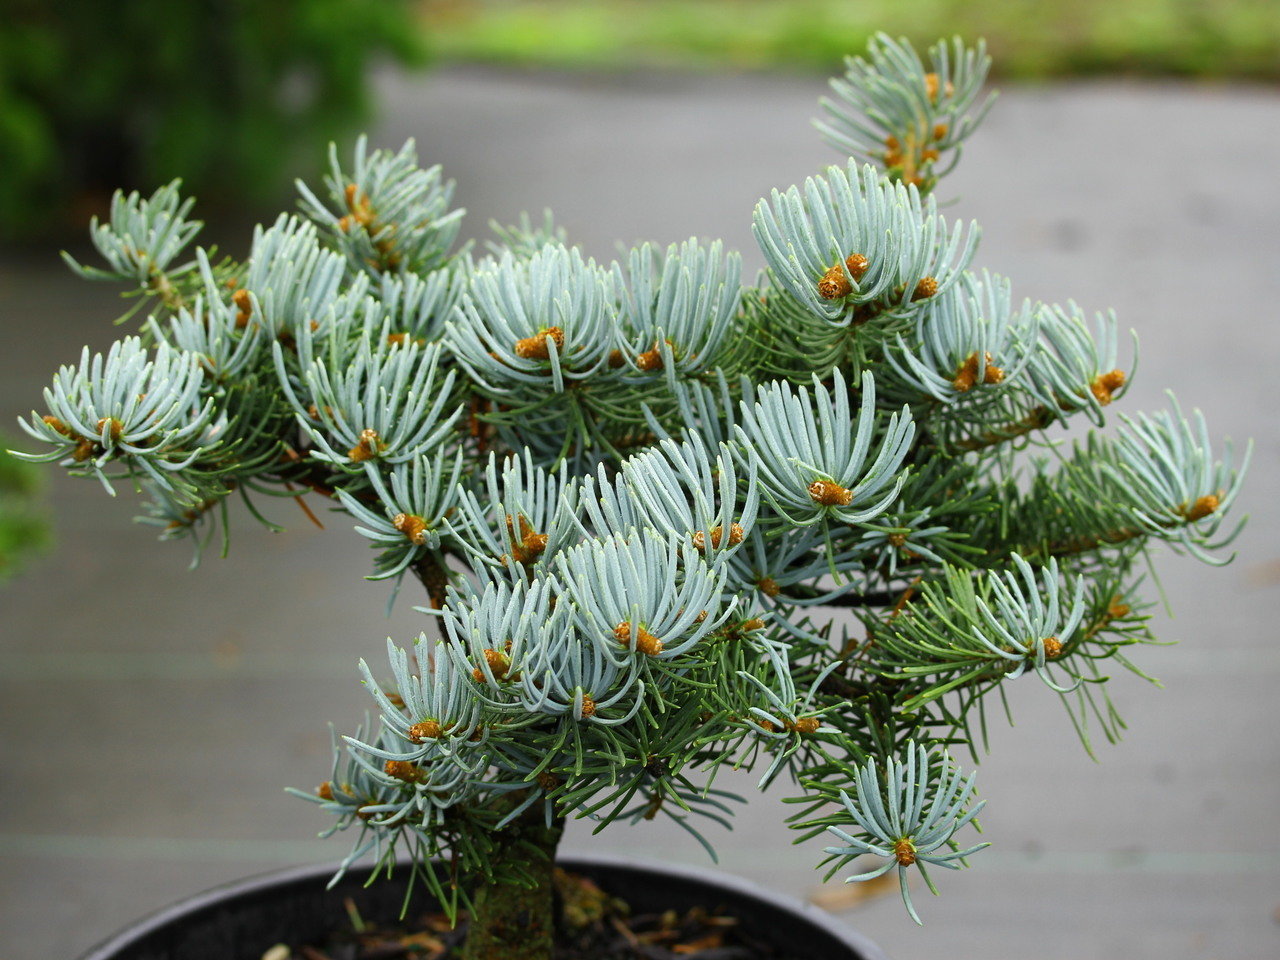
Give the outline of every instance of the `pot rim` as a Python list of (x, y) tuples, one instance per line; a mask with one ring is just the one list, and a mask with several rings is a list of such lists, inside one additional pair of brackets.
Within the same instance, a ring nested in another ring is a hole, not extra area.
[[(582, 853), (569, 853), (557, 859), (557, 864), (572, 870), (576, 867), (632, 870), (663, 875), (724, 890), (748, 900), (754, 900), (785, 911), (859, 952), (863, 960), (888, 960), (886, 954), (863, 934), (816, 906), (789, 895), (776, 892), (757, 883), (720, 870), (622, 855)], [(336, 863), (293, 866), (227, 882), (185, 897), (136, 920), (82, 954), (78, 960), (114, 960), (120, 952), (185, 917), (224, 902), (247, 899), (274, 888), (299, 883), (326, 882), (340, 869)], [(349, 876), (372, 868), (367, 865), (348, 869)], [(412, 861), (400, 860), (396, 868), (408, 869)]]

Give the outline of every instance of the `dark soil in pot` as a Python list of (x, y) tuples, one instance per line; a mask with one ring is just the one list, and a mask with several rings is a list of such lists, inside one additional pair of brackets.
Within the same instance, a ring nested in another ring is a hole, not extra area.
[[(631, 914), (626, 923), (595, 923), (600, 938), (564, 944), (563, 960), (667, 960), (670, 956), (700, 960), (885, 960), (884, 954), (866, 939), (814, 907), (776, 895), (737, 878), (691, 868), (592, 858), (565, 858), (561, 865), (570, 873), (587, 878), (611, 897), (627, 903)], [(262, 960), (264, 953), (277, 944), (286, 944), (307, 960), (405, 960), (432, 956), (432, 952), (409, 953), (404, 929), (386, 938), (379, 952), (361, 957), (352, 934), (352, 912), (380, 930), (391, 930), (399, 920), (408, 870), (397, 871), (396, 880), (364, 886), (370, 869), (353, 870), (333, 890), (324, 890), (333, 868), (310, 866), (243, 881), (195, 896), (140, 922), (86, 954), (82, 960)], [(411, 903), (408, 918), (429, 916), (432, 905), (424, 899)], [(458, 935), (428, 928), (423, 944), (434, 938), (450, 944)]]

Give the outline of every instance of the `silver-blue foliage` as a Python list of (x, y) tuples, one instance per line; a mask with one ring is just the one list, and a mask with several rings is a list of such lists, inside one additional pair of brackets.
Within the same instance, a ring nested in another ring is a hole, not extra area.
[(180, 180), (173, 180), (145, 199), (136, 191), (126, 196), (120, 190), (113, 195), (108, 222), (101, 224), (96, 216), (91, 220), (90, 235), (96, 249), (109, 266), (109, 270), (82, 266), (64, 252), (64, 258), (76, 273), (88, 279), (133, 280), (140, 287), (157, 291), (193, 268), (195, 262), (174, 265), (173, 261), (180, 256), (202, 227), (200, 222), (187, 219), (195, 199), (182, 199), (179, 193)]
[(1020, 307), (1014, 308), (1008, 281), (983, 271), (981, 275), (967, 272), (947, 292), (937, 295), (918, 313), (910, 336), (896, 335), (893, 348), (886, 352), (885, 360), (903, 384), (942, 403), (983, 402), (993, 390), (1001, 390), (1016, 382), (1031, 359), (1039, 331), (1038, 316), (1025, 301)]
[[(814, 122), (825, 140), (842, 153), (885, 166), (888, 176), (929, 187), (959, 160), (960, 145), (976, 128), (990, 107), (995, 95), (990, 95), (976, 108), (990, 64), (983, 41), (968, 49), (959, 38), (930, 47), (928, 67), (906, 40), (895, 40), (880, 32), (869, 42), (867, 57), (847, 57), (845, 77), (829, 81), (834, 97), (820, 100), (826, 119)], [(945, 163), (940, 157), (954, 151)]]
[(785, 192), (775, 190), (755, 207), (753, 230), (771, 270), (788, 292), (816, 316), (843, 327), (854, 321), (856, 307), (882, 301), (887, 312), (908, 312), (920, 301), (946, 290), (968, 265), (977, 244), (976, 227), (965, 232), (959, 224), (948, 225), (938, 213), (932, 196), (924, 200), (914, 186), (888, 182), (876, 167), (851, 161), (847, 167), (830, 166), (824, 176), (807, 178), (802, 190), (794, 185)]
[(613, 267), (617, 288), (622, 291), (622, 308), (618, 317), (616, 346), (625, 369), (634, 376), (647, 379), (665, 376), (682, 378), (703, 373), (716, 362), (739, 309), (741, 258), (735, 251), (726, 255), (720, 240), (704, 246), (692, 239), (658, 254), (650, 243), (630, 250), (625, 268), (616, 262)]
[(883, 512), (897, 495), (904, 477), (899, 473), (916, 430), (908, 409), (891, 414), (883, 425), (883, 435), (873, 457), (872, 448), (879, 428), (874, 379), (869, 372), (863, 374), (856, 424), (851, 415), (849, 391), (839, 370), (834, 373), (830, 392), (816, 377), (812, 389), (777, 382), (758, 388), (754, 404), (741, 401), (741, 425), (735, 429), (742, 446), (741, 458), (757, 470), (766, 497), (789, 521), (802, 526), (829, 520), (861, 524)]
[(33, 411), (30, 421), (18, 421), (29, 435), (50, 445), (53, 449), (40, 455), (18, 455), (39, 462), (58, 461), (98, 477), (109, 493), (115, 494), (104, 468), (116, 462), (128, 476), (140, 473), (167, 491), (182, 492), (193, 489), (180, 473), (216, 445), (223, 427), (212, 401), (201, 397), (202, 373), (199, 357), (161, 343), (152, 354), (137, 337), (127, 337), (113, 345), (105, 355), (84, 349), (78, 366), (62, 366), (43, 396), (50, 413), (42, 416)]
[(850, 792), (839, 794), (848, 818), (847, 826), (830, 825), (827, 829), (845, 844), (826, 848), (841, 863), (865, 854), (883, 858), (885, 862), (870, 871), (848, 877), (845, 882), (872, 879), (897, 868), (902, 896), (912, 919), (922, 923), (913, 905), (907, 880), (910, 866), (915, 866), (925, 878), (932, 892), (937, 893), (924, 865), (928, 864), (958, 870), (966, 858), (989, 844), (981, 843), (959, 850), (952, 840), (955, 834), (974, 819), (986, 802), (970, 803), (975, 773), (965, 777), (946, 754), (909, 741), (902, 748), (903, 761), (892, 756), (881, 770), (874, 758), (858, 769)]
[[(227, 501), (234, 494), (271, 529), (249, 496), (324, 497), (375, 549), (372, 578), (423, 582), (431, 630), (405, 650), (389, 640), (389, 682), (359, 666), (381, 717), (340, 742), (330, 779), (308, 798), (359, 834), (351, 859), (371, 852), (385, 866), (407, 842), (430, 890), (456, 911), (463, 876), (493, 878), (512, 866), (497, 848), (508, 826), (586, 817), (597, 828), (667, 816), (711, 849), (695, 822), (729, 824), (732, 797), (712, 786), (720, 767), (761, 767), (761, 783), (787, 778), (808, 810), (791, 819), (811, 837), (829, 830), (842, 843), (827, 850), (837, 868), (864, 854), (884, 861), (854, 881), (897, 870), (910, 915), (909, 868), (956, 867), (968, 854), (953, 839), (982, 806), (942, 745), (986, 744), (985, 696), (1033, 673), (1061, 698), (1087, 749), (1091, 723), (1114, 741), (1124, 726), (1104, 690), (1112, 665), (1143, 675), (1127, 648), (1153, 641), (1135, 567), (1154, 540), (1213, 562), (1240, 529), (1231, 513), (1250, 454), (1216, 453), (1200, 413), (1123, 414), (1105, 434), (1107, 407), (1126, 397), (1134, 365), (1121, 366), (1115, 315), (1013, 300), (1008, 280), (970, 267), (979, 231), (942, 218), (933, 192), (987, 109), (985, 48), (942, 42), (923, 60), (904, 42), (879, 35), (832, 85), (820, 131), (850, 159), (758, 202), (752, 226), (767, 268), (744, 286), (739, 255), (716, 241), (634, 245), (609, 265), (587, 258), (550, 216), (496, 229), (484, 255), (455, 249), (461, 217), (440, 167), (419, 167), (414, 147), (373, 151), (362, 137), (348, 167), (333, 153), (322, 197), (301, 184), (303, 213), (258, 228), (243, 263), (185, 252), (199, 228), (173, 183), (148, 196), (116, 194), (109, 221), (91, 226), (105, 269), (71, 265), (84, 277), (127, 281), (150, 313), (142, 331), (60, 370), (24, 429), (42, 448), (25, 456), (100, 478), (129, 477), (150, 496), (142, 518), (167, 539), (227, 540)], [(1048, 428), (1084, 420), (1085, 438), (1068, 448)]]
[(333, 146), (330, 151), (330, 170), (325, 179), (330, 201), (327, 205), (301, 181), (297, 182), (306, 214), (328, 231), (331, 241), (354, 269), (374, 274), (430, 271), (444, 264), (456, 239), (464, 210), (449, 210), (454, 190), (454, 182), (444, 180), (440, 166), (420, 169), (412, 139), (397, 152), (368, 149), (367, 137), (357, 140), (350, 172), (344, 169)]
[(313, 457), (357, 470), (366, 461), (375, 459), (390, 464), (404, 463), (429, 454), (445, 442), (462, 410), (449, 401), (456, 372), (440, 373), (441, 346), (404, 344), (365, 336), (345, 369), (314, 360), (303, 376), (310, 400), (306, 406), (281, 378), (300, 425), (315, 445)]

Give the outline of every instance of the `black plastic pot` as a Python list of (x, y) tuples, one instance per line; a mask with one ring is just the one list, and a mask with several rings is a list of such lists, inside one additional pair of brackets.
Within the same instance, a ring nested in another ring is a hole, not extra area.
[[(377, 921), (392, 921), (401, 911), (405, 870), (397, 871), (397, 879), (365, 887), (369, 869), (353, 870), (332, 891), (325, 888), (335, 868), (313, 866), (291, 869), (222, 886), (184, 900), (137, 923), (85, 954), (82, 960), (258, 960), (273, 944), (315, 942), (347, 924), (344, 900), (353, 899), (362, 917)], [(807, 960), (887, 960), (880, 948), (815, 907), (773, 893), (738, 878), (678, 865), (666, 865), (600, 857), (566, 857), (560, 862), (566, 869), (592, 878), (612, 895), (628, 901), (636, 912), (652, 912), (700, 904), (709, 907), (721, 906), (738, 915), (748, 933)]]

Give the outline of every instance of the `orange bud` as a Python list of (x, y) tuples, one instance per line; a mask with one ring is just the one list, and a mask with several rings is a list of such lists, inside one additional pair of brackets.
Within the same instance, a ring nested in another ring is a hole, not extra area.
[(808, 492), (812, 500), (816, 503), (823, 506), (848, 506), (852, 499), (852, 491), (831, 481), (818, 480), (808, 485)]
[[(926, 94), (930, 102), (936, 103), (938, 99), (939, 87), (939, 79), (937, 74), (932, 72), (925, 75)], [(944, 91), (945, 96), (949, 97), (953, 95), (954, 91), (954, 85), (949, 81), (945, 84)]]
[(45, 415), (41, 420), (52, 429), (63, 436), (70, 438), (72, 434), (69, 428), (59, 419), (51, 415)]
[(384, 765), (384, 772), (393, 778), (409, 783), (418, 781), (421, 777), (421, 770), (411, 762), (396, 760), (387, 760)]
[(1188, 522), (1195, 522), (1217, 511), (1220, 505), (1219, 498), (1212, 493), (1198, 498), (1185, 515)]
[(979, 361), (976, 352), (971, 354), (958, 369), (952, 381), (953, 388), (960, 392), (966, 392), (979, 382), (979, 374), (981, 374), (981, 382), (988, 384), (994, 384), (1002, 382), (1004, 375), (1003, 369), (991, 363), (991, 356), (988, 352), (984, 354), (984, 361)]
[[(652, 634), (642, 626), (637, 628), (634, 649), (649, 656), (657, 656), (663, 649), (664, 645), (662, 640)], [(625, 646), (632, 647), (631, 634), (632, 625), (630, 621), (623, 621), (614, 628), (614, 637)]]
[(386, 448), (386, 444), (381, 441), (377, 432), (369, 427), (361, 431), (359, 443), (348, 451), (348, 457), (353, 462), (362, 462), (376, 457)]
[(894, 852), (895, 858), (900, 865), (905, 866), (910, 866), (916, 862), (916, 853), (915, 848), (910, 839), (906, 838), (901, 838), (894, 845)]
[(1118, 391), (1124, 384), (1127, 378), (1123, 370), (1116, 369), (1100, 375), (1090, 383), (1090, 390), (1099, 403), (1104, 406), (1112, 402), (1114, 392)]
[(532, 562), (545, 551), (549, 540), (547, 535), (536, 532), (523, 514), (518, 519), (518, 534), (516, 529), (517, 521), (511, 516), (507, 514), (506, 523), (508, 534), (513, 542), (514, 560), (526, 565)]
[(521, 549), (526, 556), (531, 558), (544, 552), (549, 541), (548, 535), (540, 533), (535, 533), (531, 532), (526, 534), (521, 543)]
[(553, 326), (540, 331), (537, 335), (518, 340), (514, 347), (514, 352), (523, 359), (546, 360), (550, 358), (549, 340), (554, 342), (558, 352), (564, 346), (564, 334), (562, 329), (557, 326)]
[(820, 727), (820, 719), (813, 717), (801, 718), (794, 722), (787, 722), (786, 726), (788, 730), (804, 735), (816, 733)]
[[(728, 541), (728, 546), (735, 546), (742, 542), (745, 535), (744, 527), (735, 522), (730, 525)], [(695, 548), (701, 552), (706, 550), (706, 536), (705, 531), (699, 530), (693, 534), (692, 541)], [(711, 530), (711, 542), (713, 549), (719, 549), (723, 536), (722, 525), (718, 525)]]
[(849, 273), (855, 281), (860, 281), (865, 274), (869, 266), (869, 262), (866, 257), (859, 253), (853, 253), (848, 256), (845, 261), (845, 266)]
[(638, 355), (635, 360), (636, 366), (642, 371), (648, 372), (661, 369), (665, 366), (661, 353), (656, 345), (651, 349)]
[(415, 743), (423, 743), (427, 740), (441, 738), (444, 730), (436, 720), (426, 720), (412, 725), (407, 732), (408, 738)]
[(96, 427), (99, 437), (105, 428), (109, 430), (109, 437), (114, 442), (119, 442), (121, 438), (123, 429), (123, 423), (119, 420), (115, 418), (102, 418), (97, 421)]
[(969, 355), (964, 362), (957, 370), (956, 374), (952, 381), (952, 385), (955, 390), (962, 393), (970, 390), (977, 383), (978, 360), (976, 352)]
[(938, 281), (929, 275), (920, 279), (913, 291), (911, 299), (913, 302), (933, 297), (938, 292)]
[(1119, 369), (1115, 369), (1102, 375), (1100, 379), (1104, 386), (1111, 391), (1117, 391), (1126, 383), (1126, 375), (1124, 371)]
[(404, 534), (405, 538), (416, 545), (423, 545), (426, 541), (427, 522), (421, 516), (401, 513), (394, 516), (392, 523), (393, 527)]
[(252, 305), (248, 291), (242, 288), (236, 290), (233, 295), (232, 300), (238, 311), (235, 321), (236, 327), (242, 329), (247, 326), (252, 313)]
[(493, 649), (486, 649), (482, 652), (487, 665), (495, 678), (503, 678), (508, 672), (510, 665), (510, 658), (505, 654)]
[(834, 300), (842, 298), (852, 293), (853, 288), (840, 265), (835, 265), (827, 270), (819, 281), (817, 289), (820, 297), (827, 300)]
[(853, 253), (846, 258), (843, 270), (840, 264), (832, 266), (819, 281), (818, 290), (820, 296), (829, 300), (839, 299), (850, 294), (853, 289), (848, 277), (852, 277), (854, 281), (860, 281), (867, 271), (869, 263), (866, 257), (858, 253)]

